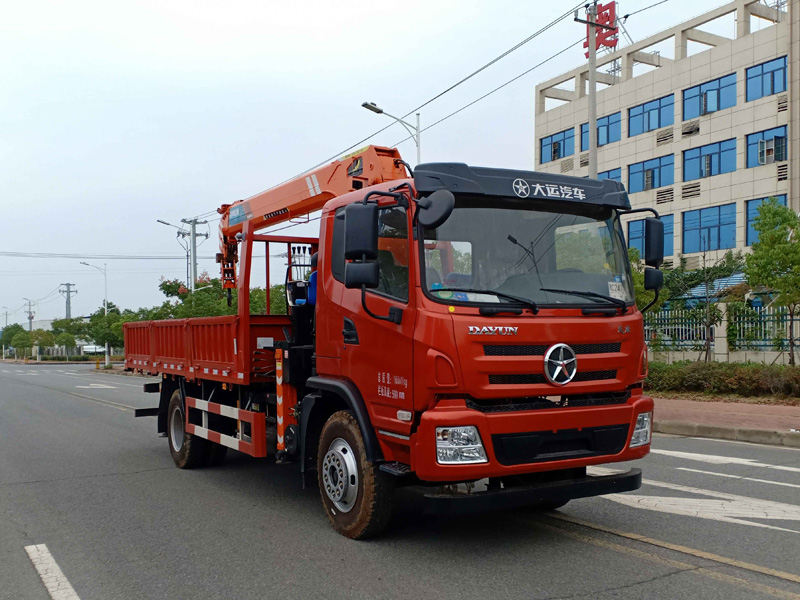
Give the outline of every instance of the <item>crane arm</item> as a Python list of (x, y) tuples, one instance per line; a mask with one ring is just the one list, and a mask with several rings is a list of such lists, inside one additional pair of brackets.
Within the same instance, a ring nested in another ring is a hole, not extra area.
[(299, 217), (321, 209), (328, 200), (356, 190), (387, 181), (402, 179), (407, 177), (399, 152), (393, 148), (369, 146), (338, 160), (304, 174), (275, 187), (243, 200), (224, 205), (217, 210), (220, 215), (220, 253), (216, 257), (221, 266), (223, 288), (230, 289), (236, 287), (236, 269), (238, 246), (236, 235), (242, 231), (245, 223), (249, 222), (253, 224), (254, 231)]

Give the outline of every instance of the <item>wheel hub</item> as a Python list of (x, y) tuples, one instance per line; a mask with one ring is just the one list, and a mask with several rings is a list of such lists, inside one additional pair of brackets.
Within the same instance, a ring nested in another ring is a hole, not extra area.
[(180, 408), (176, 406), (173, 410), (170, 421), (170, 439), (173, 449), (179, 453), (183, 445), (184, 435), (184, 427), (183, 416)]
[(327, 496), (341, 512), (349, 512), (352, 508), (356, 499), (358, 490), (358, 475), (355, 457), (351, 447), (343, 438), (337, 438), (331, 442), (323, 461), (322, 470), (323, 487)]

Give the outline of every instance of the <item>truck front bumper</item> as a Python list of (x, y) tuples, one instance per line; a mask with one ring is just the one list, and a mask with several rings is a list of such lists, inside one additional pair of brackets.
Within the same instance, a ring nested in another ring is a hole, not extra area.
[(636, 490), (641, 487), (642, 473), (640, 469), (632, 469), (626, 472), (608, 475), (584, 477), (475, 493), (457, 493), (449, 494), (435, 493), (425, 494), (425, 514), (439, 515), (467, 514), (499, 509), (510, 509), (537, 504), (561, 502), (574, 499)]
[[(483, 412), (467, 408), (464, 400), (448, 399), (440, 401), (436, 407), (423, 412), (418, 429), (411, 437), (411, 469), (420, 480), (431, 482), (459, 482), (476, 481), (484, 478), (501, 477), (634, 460), (644, 457), (649, 451), (650, 444), (630, 447), (631, 439), (638, 416), (643, 413), (653, 412), (653, 398), (640, 394), (631, 398), (624, 404), (497, 413)], [(436, 427), (473, 426), (477, 428), (486, 454), (486, 462), (456, 464), (438, 463), (436, 445)]]

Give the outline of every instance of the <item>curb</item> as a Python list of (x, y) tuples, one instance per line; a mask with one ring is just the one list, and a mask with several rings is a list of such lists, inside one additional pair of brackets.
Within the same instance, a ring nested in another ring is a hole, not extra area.
[(673, 421), (655, 421), (653, 427), (653, 432), (684, 436), (724, 439), (762, 444), (800, 448), (800, 432), (766, 430), (760, 429), (728, 427)]

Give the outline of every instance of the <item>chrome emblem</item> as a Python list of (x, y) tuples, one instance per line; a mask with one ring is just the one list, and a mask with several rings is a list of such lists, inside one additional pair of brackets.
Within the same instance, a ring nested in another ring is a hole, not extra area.
[(530, 190), (529, 184), (523, 179), (516, 179), (513, 183), (513, 189), (516, 195), (522, 198), (526, 198), (529, 196)]
[(518, 331), (518, 327), (506, 326), (485, 326), (481, 327), (477, 326), (468, 326), (468, 335), (517, 335)]
[(547, 380), (554, 385), (564, 385), (572, 381), (577, 371), (577, 359), (574, 350), (566, 344), (561, 343), (552, 346), (548, 349), (544, 357), (544, 370)]

